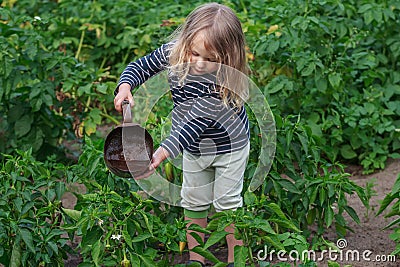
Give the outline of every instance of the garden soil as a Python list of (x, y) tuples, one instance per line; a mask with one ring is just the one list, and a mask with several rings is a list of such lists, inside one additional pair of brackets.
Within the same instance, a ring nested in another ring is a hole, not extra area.
[[(385, 169), (369, 175), (363, 175), (361, 166), (349, 166), (345, 171), (351, 174), (351, 179), (358, 185), (365, 187), (367, 183), (375, 183), (372, 188), (375, 192), (370, 201), (370, 211), (366, 209), (356, 195), (352, 195), (348, 196), (348, 204), (355, 209), (360, 218), (360, 224), (355, 223), (349, 216), (345, 217), (353, 231), (348, 233), (345, 240), (341, 240), (341, 244), (346, 244), (346, 247), (342, 249), (342, 254), (333, 254), (332, 260), (336, 256), (336, 261), (340, 266), (367, 267), (391, 267), (400, 266), (400, 255), (393, 262), (393, 258), (384, 262), (377, 260), (388, 258), (388, 255), (394, 250), (396, 245), (388, 236), (394, 231), (392, 229), (384, 230), (382, 229), (395, 218), (385, 218), (385, 214), (387, 214), (390, 207), (379, 216), (375, 216), (383, 199), (391, 190), (395, 181), (400, 174), (400, 160), (389, 160)], [(213, 253), (222, 261), (226, 261), (226, 248), (222, 247), (212, 247)], [(65, 262), (65, 267), (76, 267), (80, 261), (80, 257), (71, 255)], [(72, 194), (68, 193), (64, 196), (63, 205), (67, 207), (72, 208), (76, 202)], [(326, 255), (322, 257), (320, 253), (317, 253), (316, 260), (318, 266), (328, 266), (328, 261), (330, 258)], [(324, 235), (325, 239), (335, 243), (338, 241), (334, 228), (332, 228)], [(179, 256), (174, 259), (174, 263), (184, 263), (188, 258), (187, 252)], [(206, 266), (212, 266), (211, 262), (206, 262)], [(84, 190), (81, 188), (75, 188), (78, 190)], [(277, 258), (273, 262), (278, 263)], [(287, 254), (285, 258), (290, 258)], [(74, 246), (78, 245), (75, 242)]]

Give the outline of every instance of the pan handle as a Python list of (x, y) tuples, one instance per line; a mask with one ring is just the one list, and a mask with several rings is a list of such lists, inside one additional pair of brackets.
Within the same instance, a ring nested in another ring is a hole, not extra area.
[(132, 121), (131, 107), (129, 102), (128, 100), (124, 100), (122, 103), (122, 109), (123, 119), (123, 123), (131, 123)]

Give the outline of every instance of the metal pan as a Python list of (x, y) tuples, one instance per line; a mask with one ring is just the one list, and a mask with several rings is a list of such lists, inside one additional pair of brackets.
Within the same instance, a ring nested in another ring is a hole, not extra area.
[(126, 99), (122, 104), (123, 118), (123, 123), (111, 131), (107, 136), (104, 145), (104, 158), (106, 165), (111, 172), (120, 177), (127, 178), (133, 178), (145, 174), (148, 170), (154, 150), (153, 145), (153, 139), (146, 129), (135, 123), (132, 123), (131, 108), (129, 103)]

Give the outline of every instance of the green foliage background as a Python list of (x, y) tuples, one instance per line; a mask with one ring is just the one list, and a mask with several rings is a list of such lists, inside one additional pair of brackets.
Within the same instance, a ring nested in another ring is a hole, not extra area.
[[(113, 265), (127, 259), (136, 264), (150, 266), (152, 261), (166, 264), (178, 251), (178, 242), (184, 240), (181, 210), (174, 207), (161, 207), (160, 203), (144, 200), (136, 193), (139, 189), (134, 182), (118, 178), (108, 172), (102, 160), (103, 124), (108, 131), (119, 122), (120, 115), (113, 110), (113, 92), (120, 73), (129, 62), (148, 53), (167, 41), (170, 35), (192, 9), (205, 1), (146, 1), (110, 0), (88, 1), (69, 0), (51, 1), (4, 0), (0, 9), (0, 149), (3, 166), (0, 172), (0, 181), (3, 185), (0, 206), (0, 263), (6, 264), (10, 259), (59, 266), (67, 252), (71, 252), (62, 236), (67, 231), (71, 240), (77, 235), (82, 237), (83, 267), (106, 263)], [(251, 77), (265, 95), (275, 116), (277, 132), (276, 157), (265, 182), (257, 192), (243, 192), (247, 208), (235, 214), (224, 213), (212, 220), (210, 230), (214, 231), (212, 240), (197, 249), (218, 265), (223, 266), (208, 250), (209, 246), (218, 242), (225, 236), (223, 226), (235, 222), (248, 246), (239, 251), (241, 267), (245, 262), (254, 264), (251, 254), (265, 243), (280, 249), (306, 249), (306, 237), (314, 248), (329, 244), (321, 236), (330, 226), (334, 226), (339, 236), (345, 236), (348, 228), (342, 213), (348, 213), (353, 220), (359, 222), (358, 214), (347, 204), (346, 195), (355, 193), (368, 208), (368, 194), (349, 180), (343, 164), (353, 163), (362, 165), (366, 173), (384, 167), (388, 158), (400, 158), (400, 2), (396, 0), (386, 1), (324, 0), (242, 1), (218, 1), (235, 9), (240, 18), (247, 38), (248, 58), (252, 71)], [(74, 210), (64, 210), (60, 204), (60, 198), (70, 183), (82, 183), (88, 189), (87, 194), (77, 194), (78, 204)], [(245, 177), (251, 177), (257, 162), (260, 145), (259, 129), (255, 119), (250, 113), (251, 139), (251, 155)], [(147, 126), (152, 133), (160, 132), (170, 108), (169, 98), (165, 97), (150, 118)], [(80, 144), (77, 149), (70, 151), (65, 146), (67, 140)], [(121, 233), (126, 243), (119, 243), (110, 237)], [(180, 182), (180, 171), (173, 169), (173, 182)], [(54, 230), (50, 246), (42, 237)], [(47, 189), (35, 186), (34, 179), (39, 180)], [(318, 230), (313, 234), (308, 228), (316, 223)], [(20, 254), (22, 250), (30, 250), (23, 258)], [(43, 224), (34, 218), (40, 217), (47, 221)], [(73, 162), (65, 154), (74, 153)], [(61, 228), (60, 219), (68, 224)], [(155, 247), (160, 239), (163, 247)], [(108, 220), (110, 225), (101, 225)]]
[[(325, 156), (333, 160), (338, 159), (362, 164), (366, 171), (383, 168), (388, 157), (399, 157), (400, 116), (399, 29), (399, 1), (245, 1), (221, 1), (235, 10), (243, 23), (248, 41), (250, 63), (253, 70), (252, 77), (265, 94), (274, 112), (285, 116), (291, 114), (299, 115), (303, 123), (309, 125), (322, 144)], [(114, 1), (3, 1), (1, 12), (1, 76), (0, 83), (1, 115), (1, 152), (11, 153), (16, 148), (27, 148), (32, 145), (34, 154), (39, 155), (54, 153), (54, 149), (60, 146), (60, 139), (73, 138), (74, 131), (90, 135), (96, 131), (96, 126), (111, 120), (115, 122), (115, 114), (112, 110), (112, 92), (121, 71), (128, 62), (151, 51), (167, 40), (174, 29), (194, 7), (203, 1), (168, 1), (164, 2)]]

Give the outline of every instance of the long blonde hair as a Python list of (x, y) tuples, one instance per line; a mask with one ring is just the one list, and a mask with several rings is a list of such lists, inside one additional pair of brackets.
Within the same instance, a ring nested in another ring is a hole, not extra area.
[[(205, 47), (216, 54), (216, 61), (221, 64), (217, 76), (222, 83), (218, 86), (221, 97), (224, 103), (228, 103), (240, 109), (247, 98), (248, 94), (247, 77), (249, 70), (246, 60), (245, 43), (245, 38), (240, 21), (231, 8), (217, 3), (208, 3), (200, 6), (193, 10), (187, 17), (184, 23), (173, 34), (175, 40), (170, 55), (170, 60), (171, 70), (183, 80), (189, 72), (187, 65), (190, 57), (191, 47), (196, 36), (201, 30), (204, 35)], [(239, 75), (234, 71), (239, 71), (243, 74)]]

